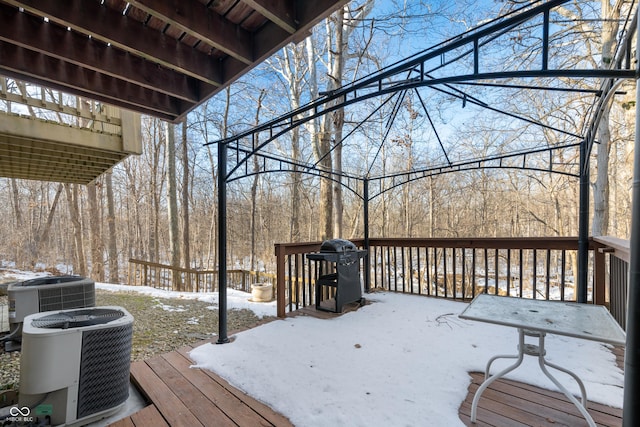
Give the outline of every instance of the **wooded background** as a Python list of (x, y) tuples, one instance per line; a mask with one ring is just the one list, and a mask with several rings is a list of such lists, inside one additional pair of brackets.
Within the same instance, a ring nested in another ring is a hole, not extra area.
[[(47, 267), (89, 276), (98, 281), (124, 282), (128, 258), (206, 269), (217, 269), (217, 158), (215, 145), (204, 145), (277, 116), (416, 51), (461, 32), (489, 18), (519, 7), (518, 1), (498, 1), (477, 6), (475, 2), (409, 2), (356, 0), (319, 25), (310, 37), (296, 45), (290, 45), (219, 96), (213, 98), (189, 115), (186, 122), (174, 126), (150, 117), (142, 117), (143, 155), (131, 157), (88, 186), (0, 178), (0, 262), (30, 269)], [(512, 169), (482, 169), (441, 175), (414, 181), (373, 199), (370, 206), (370, 236), (379, 237), (577, 236), (578, 230), (578, 180), (570, 176)], [(376, 157), (374, 173), (415, 168), (443, 161), (443, 151), (435, 149), (428, 121), (437, 120), (451, 156), (473, 158), (520, 149), (516, 137), (533, 132), (530, 125), (517, 123), (495, 114), (476, 115), (472, 108), (460, 115), (460, 101), (442, 94), (429, 94), (429, 104), (438, 106), (427, 115), (415, 94), (410, 93), (402, 100), (396, 119), (382, 150), (375, 144), (383, 139), (391, 107), (382, 109), (343, 144), (336, 144), (362, 119), (365, 108), (340, 109), (278, 138), (269, 148), (272, 153), (338, 172), (345, 170), (365, 172), (372, 157)], [(333, 237), (352, 238), (363, 237), (362, 200), (330, 181), (297, 173), (255, 174), (228, 184), (228, 266), (269, 272), (274, 270), (273, 243), (317, 240)], [(591, 161), (591, 234), (629, 238), (630, 225), (635, 86), (625, 85), (603, 118)], [(619, 32), (619, 19), (628, 13), (628, 1), (577, 1), (559, 9), (555, 35), (563, 48), (555, 51), (553, 60), (569, 64), (585, 62), (601, 68), (610, 62)], [(493, 93), (493, 101), (533, 120), (545, 120), (569, 130), (584, 127), (594, 96), (501, 90)], [(487, 55), (495, 63), (533, 61), (536, 34), (522, 30), (502, 41), (505, 50)], [(533, 144), (558, 144), (557, 135), (537, 133)], [(558, 152), (562, 164), (578, 164), (577, 151)], [(249, 166), (259, 173), (261, 165), (255, 161)], [(46, 112), (35, 110), (31, 113), (46, 118)]]

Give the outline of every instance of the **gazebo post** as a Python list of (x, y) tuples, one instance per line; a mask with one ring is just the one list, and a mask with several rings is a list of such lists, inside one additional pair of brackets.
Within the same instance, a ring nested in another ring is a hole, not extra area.
[[(634, 167), (632, 191), (632, 208), (630, 246), (630, 255), (628, 289), (626, 331), (626, 339), (624, 371), (623, 426), (629, 427), (638, 425), (640, 421), (640, 407), (637, 400), (640, 395), (640, 370), (637, 366), (640, 362), (640, 313), (638, 309), (640, 302), (640, 118), (639, 114), (640, 96), (640, 89), (638, 85), (638, 73), (636, 73), (636, 114), (634, 148)], [(640, 43), (640, 21), (636, 30), (636, 40)], [(636, 56), (640, 54), (640, 45), (636, 42)]]
[(226, 197), (227, 163), (227, 147), (225, 142), (219, 142), (217, 151), (218, 157), (218, 268), (219, 318), (219, 330), (217, 344), (222, 344), (230, 342), (227, 336), (227, 275), (226, 260), (227, 256), (226, 247), (227, 208)]
[(588, 238), (589, 228), (588, 222), (589, 220), (589, 163), (587, 147), (587, 140), (583, 139), (580, 144), (580, 171), (579, 204), (579, 219), (578, 242), (578, 266), (577, 289), (576, 301), (580, 303), (586, 303), (587, 299), (588, 252), (589, 240)]
[(369, 183), (369, 179), (366, 176), (363, 181), (363, 212), (364, 242), (364, 247), (367, 251), (367, 252), (364, 258), (364, 288), (365, 292), (370, 292), (370, 257), (369, 234), (369, 191), (368, 187)]

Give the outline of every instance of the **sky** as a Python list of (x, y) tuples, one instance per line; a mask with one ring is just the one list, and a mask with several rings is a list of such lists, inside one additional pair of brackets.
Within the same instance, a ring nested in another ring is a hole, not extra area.
[[(277, 320), (231, 336), (232, 342), (224, 345), (206, 344), (195, 348), (190, 354), (195, 368), (210, 369), (236, 387), (288, 417), (296, 427), (396, 425), (411, 426), (437, 425), (463, 425), (458, 416), (458, 408), (466, 396), (471, 379), (468, 372), (483, 371), (489, 358), (498, 354), (515, 354), (518, 336), (517, 329), (460, 319), (458, 315), (468, 306), (464, 303), (413, 295), (378, 292), (364, 295), (370, 304), (332, 319), (320, 319), (304, 316)], [(589, 400), (620, 408), (623, 400), (623, 375), (607, 346), (591, 341), (553, 335), (546, 335), (547, 360), (572, 369), (584, 382)], [(153, 288), (96, 283), (96, 288), (113, 291), (134, 291), (160, 298), (197, 299), (217, 306), (217, 293), (192, 294), (159, 290)], [(555, 386), (541, 374), (535, 358), (526, 357), (523, 365), (506, 377), (555, 391)], [(250, 294), (228, 290), (228, 309), (248, 308), (260, 316), (275, 315), (275, 302), (257, 303), (249, 301)], [(578, 386), (569, 376), (558, 372), (556, 376), (573, 394), (579, 394)], [(12, 273), (16, 280), (26, 280), (36, 276), (27, 272)], [(494, 362), (494, 373), (510, 364), (511, 359)]]

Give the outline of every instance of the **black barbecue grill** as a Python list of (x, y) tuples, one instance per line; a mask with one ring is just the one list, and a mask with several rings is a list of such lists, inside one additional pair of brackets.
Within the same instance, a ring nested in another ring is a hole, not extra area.
[[(342, 312), (343, 305), (355, 302), (362, 302), (362, 293), (359, 272), (359, 260), (367, 254), (366, 250), (359, 250), (352, 242), (342, 239), (325, 240), (321, 245), (320, 252), (307, 254), (307, 259), (319, 262), (319, 272), (315, 288), (315, 301), (316, 309), (325, 311)], [(335, 310), (321, 305), (323, 292), (326, 288), (333, 289), (335, 300)]]

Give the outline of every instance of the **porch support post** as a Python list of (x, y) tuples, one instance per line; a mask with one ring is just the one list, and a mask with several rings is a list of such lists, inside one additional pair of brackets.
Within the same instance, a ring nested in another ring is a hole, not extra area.
[[(637, 426), (640, 421), (640, 406), (637, 399), (640, 394), (640, 371), (639, 367), (640, 361), (640, 312), (638, 308), (640, 301), (640, 111), (638, 107), (640, 103), (640, 91), (638, 79), (638, 70), (636, 70), (636, 114), (634, 152), (634, 169), (632, 191), (632, 199), (629, 276), (628, 287), (624, 376), (623, 423), (623, 427)], [(640, 23), (636, 31), (636, 40), (640, 42)], [(636, 43), (636, 55), (640, 54), (640, 44)]]
[(578, 242), (578, 262), (577, 293), (576, 298), (579, 303), (587, 303), (587, 286), (588, 264), (588, 251), (589, 241), (588, 239), (589, 227), (588, 223), (589, 219), (589, 163), (587, 151), (587, 140), (582, 140), (580, 147), (580, 181), (579, 204), (579, 219)]
[(227, 275), (226, 260), (227, 256), (226, 249), (227, 240), (226, 231), (227, 214), (226, 195), (227, 165), (227, 149), (226, 144), (222, 142), (218, 144), (218, 246), (218, 265), (219, 323), (218, 344), (222, 344), (230, 342), (227, 336)]
[(370, 292), (370, 255), (369, 232), (369, 191), (368, 187), (369, 183), (369, 179), (365, 178), (363, 181), (363, 212), (364, 220), (363, 218), (364, 228), (364, 246), (367, 251), (367, 253), (364, 258), (364, 288), (365, 292)]

